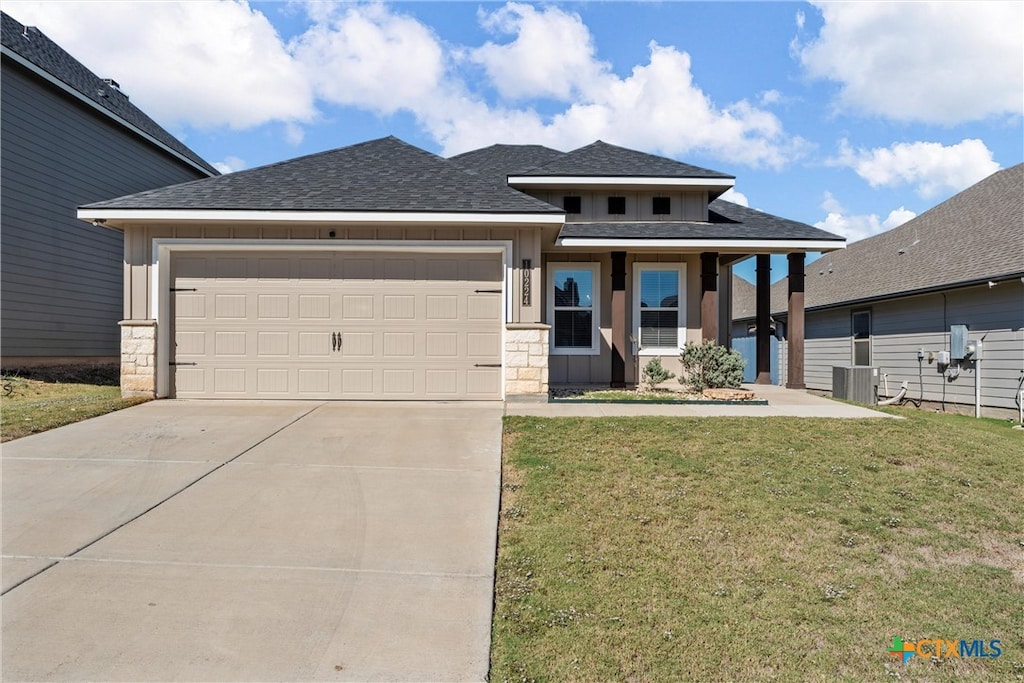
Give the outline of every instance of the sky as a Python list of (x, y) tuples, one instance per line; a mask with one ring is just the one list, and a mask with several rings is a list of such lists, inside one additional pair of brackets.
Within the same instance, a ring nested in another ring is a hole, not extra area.
[[(81, 2), (4, 0), (3, 10), (21, 22), (36, 26), (101, 77), (112, 77), (140, 108), (224, 173), (392, 135), (444, 157), (493, 144), (542, 144), (567, 152), (599, 139), (737, 176), (736, 185), (725, 199), (840, 234), (852, 242), (898, 226), (998, 170), (1021, 163), (1024, 156), (1024, 2), (488, 2), (393, 2), (87, 1)], [(772, 281), (785, 276), (784, 260), (773, 259)], [(751, 262), (737, 272), (753, 280)]]

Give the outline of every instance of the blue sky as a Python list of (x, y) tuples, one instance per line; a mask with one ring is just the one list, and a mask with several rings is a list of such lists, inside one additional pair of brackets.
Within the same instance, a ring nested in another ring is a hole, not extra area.
[[(436, 3), (234, 2), (27, 2), (8, 0), (3, 11), (42, 30), (100, 76), (114, 78), (136, 104), (202, 156), (225, 171), (239, 170), (392, 134), (437, 154), (448, 155), (496, 143), (539, 143), (567, 151), (599, 139), (736, 175), (734, 201), (857, 239), (897, 226), (999, 169), (1019, 164), (1024, 156), (1024, 2), (787, 3), (755, 2)], [(772, 279), (784, 276), (784, 264), (777, 263)]]

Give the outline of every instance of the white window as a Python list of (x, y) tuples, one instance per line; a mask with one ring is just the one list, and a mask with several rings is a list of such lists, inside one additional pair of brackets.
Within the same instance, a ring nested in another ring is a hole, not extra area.
[(599, 263), (548, 263), (548, 287), (547, 298), (548, 322), (552, 327), (550, 339), (550, 354), (571, 354), (594, 355), (599, 353)]
[(635, 263), (633, 283), (633, 317), (634, 335), (642, 355), (676, 355), (686, 339), (685, 317), (685, 263), (663, 264)]
[(853, 351), (853, 364), (857, 366), (869, 366), (871, 362), (871, 314), (869, 310), (852, 312), (851, 319)]

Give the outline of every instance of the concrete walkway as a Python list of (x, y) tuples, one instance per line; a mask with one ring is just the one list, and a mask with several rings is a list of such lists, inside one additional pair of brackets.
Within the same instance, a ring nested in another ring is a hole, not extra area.
[(669, 416), (684, 417), (804, 417), (827, 418), (901, 418), (864, 407), (839, 402), (802, 391), (792, 390), (773, 385), (742, 385), (747, 389), (753, 390), (758, 398), (767, 400), (768, 405), (755, 405), (733, 404), (719, 405), (628, 403), (510, 402), (506, 404), (506, 415), (521, 415), (545, 417)]
[(500, 474), (501, 404), (429, 404), (157, 401), (3, 445), (3, 617), (2, 668), (4, 680), (214, 681), (309, 680), (484, 680), (487, 674)]

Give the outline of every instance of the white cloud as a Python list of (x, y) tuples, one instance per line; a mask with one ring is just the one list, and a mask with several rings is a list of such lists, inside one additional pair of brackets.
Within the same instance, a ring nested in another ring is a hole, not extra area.
[(100, 76), (114, 78), (137, 105), (165, 126), (186, 124), (202, 128), (221, 126), (242, 129), (273, 121), (306, 122), (314, 117), (312, 89), (266, 17), (243, 1), (207, 2), (5, 2), (4, 10), (23, 23), (38, 25), (43, 32)]
[(879, 220), (878, 214), (846, 215), (844, 208), (831, 192), (826, 191), (821, 206), (826, 212), (826, 219), (814, 223), (815, 227), (846, 237), (850, 243), (878, 234), (903, 224), (916, 216), (916, 214), (902, 206), (897, 209), (892, 210), (884, 220)]
[(564, 149), (588, 143), (596, 139), (648, 151), (675, 156), (700, 151), (726, 160), (730, 163), (779, 168), (804, 154), (809, 144), (800, 138), (786, 134), (780, 120), (773, 114), (742, 100), (720, 108), (694, 83), (689, 54), (651, 42), (649, 63), (635, 66), (627, 77), (609, 76), (587, 84), (579, 83), (581, 90), (568, 108), (545, 119), (531, 109), (493, 108), (478, 100), (451, 110), (442, 124), (428, 125), (449, 155), (498, 141), (540, 143)]
[(735, 190), (735, 188), (730, 188), (719, 197), (722, 199), (745, 207), (749, 207), (749, 202), (748, 197), (744, 194)]
[(873, 187), (897, 187), (903, 185), (912, 185), (920, 196), (930, 198), (947, 191), (959, 192), (999, 170), (999, 164), (993, 160), (992, 153), (980, 139), (965, 139), (959, 143), (949, 146), (933, 142), (896, 143), (887, 148), (853, 149), (846, 140), (841, 141), (839, 157), (829, 160), (830, 165), (850, 167)]
[(591, 34), (578, 14), (566, 12), (556, 7), (548, 7), (539, 11), (533, 6), (511, 2), (493, 13), (479, 12), (481, 25), (495, 34), (515, 35), (515, 40), (506, 44), (487, 43), (469, 52), (469, 59), (483, 66), (496, 89), (506, 98), (551, 97), (566, 101), (576, 92), (592, 90), (609, 77), (609, 66), (597, 60)]
[(289, 48), (319, 97), (333, 103), (356, 106), (387, 114), (403, 109), (415, 110), (419, 104), (433, 97), (445, 74), (442, 46), (429, 28), (411, 17), (391, 12), (382, 5), (349, 6), (339, 13), (328, 12), (316, 3), (311, 3), (320, 20), (292, 43)]
[[(287, 10), (307, 21), (307, 27), (285, 44), (265, 16), (242, 0), (215, 2), (7, 2), (4, 7), (22, 21), (39, 24), (46, 33), (95, 71), (116, 78), (139, 106), (163, 125), (244, 128), (279, 122), (284, 138), (295, 145), (303, 139), (303, 126), (319, 119), (317, 105), (330, 104), (386, 115), (408, 111), (448, 155), (497, 142), (544, 144), (565, 150), (599, 140), (676, 157), (697, 152), (724, 160), (729, 169), (736, 165), (779, 168), (802, 156), (811, 145), (785, 131), (779, 118), (762, 106), (778, 101), (778, 93), (763, 93), (761, 106), (745, 100), (718, 105), (694, 80), (690, 55), (672, 46), (649, 43), (649, 58), (621, 77), (597, 57), (592, 34), (578, 15), (555, 7), (510, 3), (478, 17), (497, 37), (479, 47), (446, 45), (426, 24), (381, 4), (293, 3)], [(538, 98), (565, 102), (541, 115), (533, 104)], [(488, 101), (495, 91), (504, 95), (505, 102)]]
[(814, 2), (825, 22), (818, 37), (807, 45), (794, 40), (794, 51), (810, 77), (835, 81), (840, 85), (838, 105), (842, 108), (898, 120), (950, 124), (1003, 115), (1020, 116), (1024, 102), (1024, 2)]
[(243, 170), (248, 167), (247, 166), (246, 162), (239, 158), (234, 156), (228, 156), (222, 161), (211, 164), (222, 174), (227, 174)]
[(882, 225), (883, 229), (888, 230), (903, 224), (916, 217), (917, 214), (901, 205), (898, 209), (891, 211)]
[(798, 10), (795, 16), (795, 21), (797, 28), (801, 30), (804, 28), (806, 19), (805, 14), (802, 10)]

